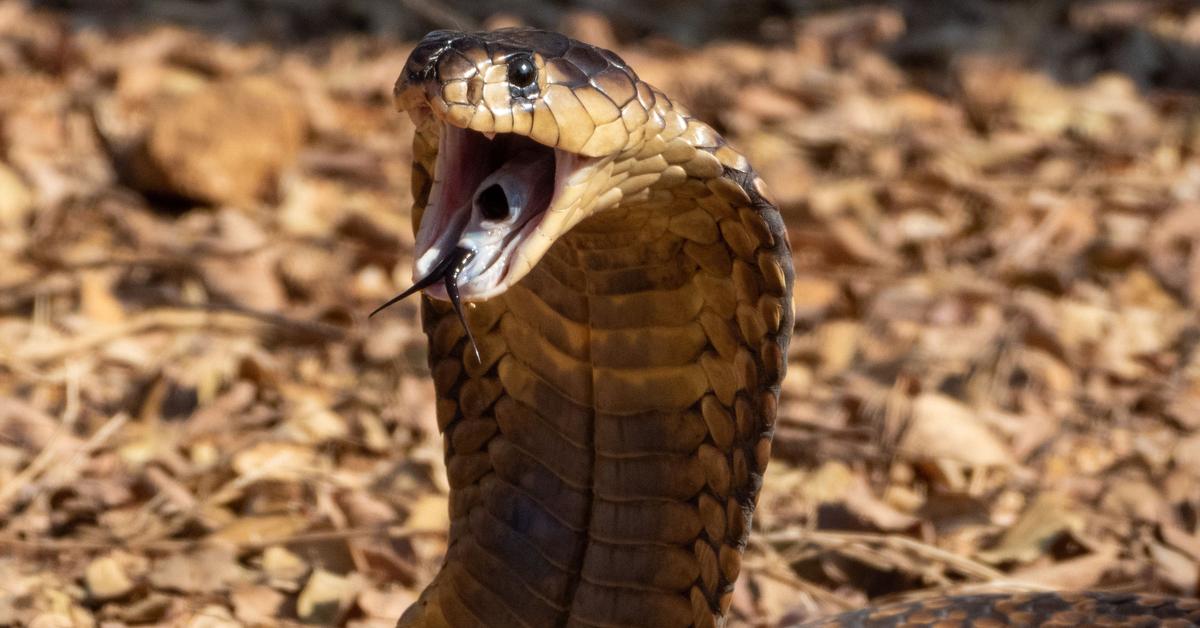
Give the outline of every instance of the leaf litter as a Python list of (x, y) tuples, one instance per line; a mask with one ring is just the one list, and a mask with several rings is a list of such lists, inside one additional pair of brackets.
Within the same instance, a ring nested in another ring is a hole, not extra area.
[[(775, 626), (880, 600), (994, 589), (1096, 588), (1196, 595), (1200, 557), (1200, 130), (1195, 79), (1200, 10), (1146, 1), (1066, 4), (1065, 19), (1035, 21), (1020, 2), (981, 23), (883, 6), (824, 10), (791, 20), (768, 41), (718, 41), (692, 48), (633, 36), (594, 13), (569, 12), (561, 24), (571, 32), (615, 46), (639, 72), (719, 128), (758, 165), (785, 213), (796, 257), (796, 323), (773, 452), (734, 606), (736, 625)], [(0, 122), (6, 145), (0, 168), (0, 549), (0, 624), (236, 626), (296, 623), (389, 626), (435, 572), (444, 552), (448, 491), (416, 307), (408, 302), (368, 322), (370, 309), (408, 284), (412, 250), (408, 179), (411, 127), (387, 102), (411, 41), (348, 32), (298, 46), (221, 39), (200, 28), (139, 23), (128, 29), (82, 28), (87, 9), (55, 13), (12, 1), (0, 11)], [(990, 45), (971, 46), (959, 34), (981, 28)], [(1016, 46), (1038, 36), (1062, 45)], [(234, 21), (243, 4), (222, 2)], [(1115, 36), (1117, 47), (1083, 45)]]

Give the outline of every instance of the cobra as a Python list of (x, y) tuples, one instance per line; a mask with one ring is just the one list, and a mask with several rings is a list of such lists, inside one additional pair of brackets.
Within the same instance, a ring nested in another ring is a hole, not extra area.
[[(770, 448), (791, 328), (792, 261), (781, 216), (749, 163), (714, 130), (645, 82), (614, 53), (545, 30), (508, 29), (484, 33), (432, 32), (415, 47), (395, 87), (396, 102), (415, 122), (413, 171), (415, 247), (414, 286), (393, 301), (422, 290), (422, 315), (451, 491), (448, 550), (439, 573), (400, 620), (399, 626), (716, 626), (725, 622)], [(1165, 619), (1200, 622), (1200, 602), (1130, 596), (1040, 594), (1027, 596), (973, 596), (857, 611), (825, 625), (941, 625), (940, 621), (1012, 622)]]

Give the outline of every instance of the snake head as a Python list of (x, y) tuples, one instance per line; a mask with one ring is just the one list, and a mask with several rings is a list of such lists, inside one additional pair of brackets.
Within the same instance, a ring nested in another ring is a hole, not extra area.
[[(454, 251), (470, 250), (474, 255), (458, 274), (456, 286), (464, 300), (484, 300), (500, 294), (527, 274), (560, 236), (584, 219), (621, 201), (622, 192), (614, 180), (614, 163), (646, 142), (649, 129), (662, 128), (662, 118), (655, 109), (656, 95), (616, 54), (554, 33), (531, 29), (507, 29), (481, 33), (434, 31), (415, 47), (395, 87), (396, 104), (413, 118), (418, 133), (414, 151), (433, 178), (425, 208), (417, 207), (415, 282), (429, 278)], [(429, 281), (426, 293), (437, 298), (449, 298), (444, 285)]]

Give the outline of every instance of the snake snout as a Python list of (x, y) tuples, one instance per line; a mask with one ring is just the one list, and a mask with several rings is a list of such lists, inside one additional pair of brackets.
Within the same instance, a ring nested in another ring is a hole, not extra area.
[[(557, 239), (580, 222), (638, 192), (637, 185), (617, 185), (630, 176), (625, 171), (614, 173), (608, 165), (626, 159), (665, 129), (678, 133), (677, 125), (662, 116), (671, 102), (658, 102), (655, 90), (641, 82), (618, 56), (543, 30), (518, 28), (484, 33), (432, 32), (415, 47), (395, 88), (395, 104), (409, 113), (417, 129), (418, 168), (430, 183), (416, 233), (414, 278), (425, 277), (457, 245), (477, 252), (457, 281), (463, 300), (482, 301), (498, 296), (523, 278)], [(450, 298), (440, 285), (433, 285), (426, 294), (438, 300)], [(649, 170), (631, 179), (647, 186), (656, 181)]]

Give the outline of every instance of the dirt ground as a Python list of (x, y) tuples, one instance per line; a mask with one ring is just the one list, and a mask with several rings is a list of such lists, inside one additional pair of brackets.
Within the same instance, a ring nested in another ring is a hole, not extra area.
[[(560, 3), (525, 18), (618, 50), (643, 77), (675, 95), (747, 153), (781, 202), (795, 256), (797, 320), (775, 446), (734, 606), (736, 626), (778, 626), (882, 599), (988, 589), (1099, 589), (1197, 595), (1200, 575), (1200, 8), (1171, 1), (1013, 2), (979, 0), (936, 11), (904, 2), (812, 10), (742, 15), (758, 29), (731, 40), (720, 15), (635, 27)], [(410, 124), (390, 103), (391, 87), (417, 34), (445, 19), (476, 20), (447, 4), (351, 2), (321, 18), (288, 2), (122, 0), (123, 13), (84, 1), (0, 4), (0, 626), (202, 626), (305, 624), (389, 627), (435, 571), (445, 547), (447, 488), (416, 306), (409, 302), (369, 321), (370, 310), (409, 284), (412, 245), (409, 192)], [(513, 23), (512, 15), (483, 19), (485, 26)]]

